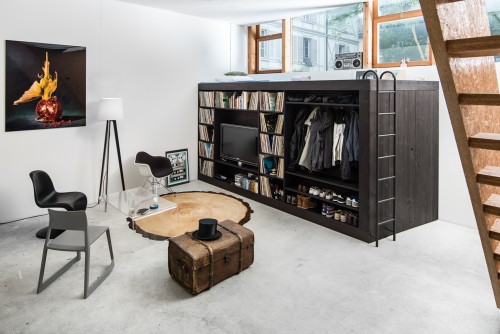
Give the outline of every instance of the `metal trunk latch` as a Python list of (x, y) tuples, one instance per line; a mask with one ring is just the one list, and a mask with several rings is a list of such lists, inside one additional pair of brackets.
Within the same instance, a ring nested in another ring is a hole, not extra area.
[(230, 262), (230, 255), (227, 251), (224, 255), (223, 259), (224, 263), (225, 264), (229, 264)]

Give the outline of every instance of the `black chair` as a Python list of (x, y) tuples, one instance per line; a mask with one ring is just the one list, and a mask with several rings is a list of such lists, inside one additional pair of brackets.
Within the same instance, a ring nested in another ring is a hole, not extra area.
[[(153, 187), (153, 188), (157, 185), (161, 185), (165, 187), (168, 191), (173, 192), (168, 185), (168, 179), (167, 177), (173, 173), (173, 169), (170, 161), (167, 157), (159, 156), (153, 156), (143, 151), (137, 153), (135, 161), (135, 164), (138, 165), (140, 174), (148, 178), (146, 181), (150, 183)], [(160, 180), (165, 178), (165, 185), (162, 184)], [(153, 180), (149, 181), (150, 177)]]
[[(33, 184), (35, 201), (38, 207), (43, 208), (62, 208), (68, 211), (76, 211), (85, 210), (87, 206), (87, 199), (86, 195), (80, 192), (70, 192), (60, 193), (56, 191), (50, 177), (46, 172), (39, 170), (35, 170), (29, 174)], [(43, 239), (45, 239), (48, 231), (48, 226), (36, 232), (36, 237)], [(65, 230), (55, 229), (51, 230), (50, 238), (53, 239), (60, 235)]]

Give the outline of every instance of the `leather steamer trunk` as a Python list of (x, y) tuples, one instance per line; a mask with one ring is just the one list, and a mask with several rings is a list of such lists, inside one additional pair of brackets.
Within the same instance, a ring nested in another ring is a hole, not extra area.
[(193, 237), (190, 232), (170, 239), (168, 250), (168, 266), (170, 275), (182, 286), (188, 290), (191, 294), (195, 295), (236, 274), (249, 267), (254, 262), (254, 236), (253, 232), (239, 224), (226, 219), (225, 221), (218, 223), (218, 230), (223, 234), (219, 239), (211, 241), (205, 241), (199, 240)]

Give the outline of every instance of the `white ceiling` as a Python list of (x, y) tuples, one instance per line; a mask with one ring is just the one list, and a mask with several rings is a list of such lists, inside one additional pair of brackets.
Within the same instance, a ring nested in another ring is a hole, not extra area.
[(360, 2), (362, 0), (119, 0), (122, 1), (191, 15), (211, 19), (229, 22), (245, 26), (268, 21), (290, 17), (300, 16), (311, 12), (324, 10), (333, 7), (345, 4)]

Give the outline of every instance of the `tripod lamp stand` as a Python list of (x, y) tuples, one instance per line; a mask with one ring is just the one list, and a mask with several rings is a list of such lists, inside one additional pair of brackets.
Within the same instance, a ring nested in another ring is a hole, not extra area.
[(106, 128), (103, 153), (100, 182), (99, 195), (98, 204), (103, 197), (105, 201), (105, 210), (107, 210), (108, 179), (109, 161), (109, 151), (111, 130), (113, 126), (118, 158), (122, 186), (122, 190), (125, 190), (125, 186), (123, 172), (120, 148), (116, 120), (123, 119), (123, 103), (121, 98), (101, 98), (98, 113), (98, 120), (106, 120)]

